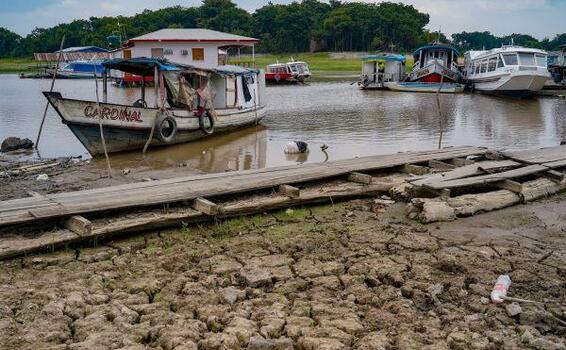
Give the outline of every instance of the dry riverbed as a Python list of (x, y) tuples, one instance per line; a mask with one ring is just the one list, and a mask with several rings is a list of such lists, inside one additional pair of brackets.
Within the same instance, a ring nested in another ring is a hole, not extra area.
[[(290, 210), (192, 227), (186, 227), (98, 243), (97, 247), (88, 247), (0, 262), (0, 348), (5, 349), (275, 349), (519, 349), (564, 349), (566, 310), (566, 194), (549, 199), (438, 225), (422, 225), (404, 218), (405, 204), (396, 203), (382, 211), (372, 208), (372, 200), (357, 200), (339, 204)], [(545, 309), (529, 304), (488, 304), (487, 299), (498, 275), (508, 272), (512, 280), (510, 296), (545, 302)]]

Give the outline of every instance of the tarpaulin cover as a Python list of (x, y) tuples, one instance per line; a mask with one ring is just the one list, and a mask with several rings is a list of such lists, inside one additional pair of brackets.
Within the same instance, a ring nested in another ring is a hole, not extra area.
[(257, 74), (258, 70), (246, 68), (238, 66), (226, 65), (213, 66), (197, 65), (186, 65), (167, 61), (163, 59), (142, 57), (127, 59), (114, 59), (103, 63), (103, 66), (107, 69), (113, 69), (123, 71), (131, 74), (147, 76), (152, 76), (157, 65), (159, 71), (180, 71), (193, 70), (204, 71), (221, 75), (240, 75)]

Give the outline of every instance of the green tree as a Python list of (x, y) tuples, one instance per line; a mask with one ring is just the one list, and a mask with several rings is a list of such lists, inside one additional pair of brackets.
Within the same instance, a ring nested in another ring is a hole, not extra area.
[(19, 45), (22, 38), (17, 34), (8, 30), (7, 28), (0, 27), (0, 57), (9, 57), (13, 55), (15, 50)]

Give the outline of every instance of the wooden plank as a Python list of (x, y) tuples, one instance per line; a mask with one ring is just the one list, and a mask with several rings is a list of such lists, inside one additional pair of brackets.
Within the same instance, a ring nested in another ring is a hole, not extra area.
[(559, 168), (566, 167), (566, 158), (565, 160), (561, 160), (557, 161), (543, 163), (543, 165), (553, 169)]
[(565, 190), (566, 188), (566, 182), (562, 182), (558, 183), (546, 178), (539, 178), (532, 181), (526, 182), (523, 186), (523, 190), (521, 193), (521, 195), (523, 202), (527, 202), (546, 197)]
[(401, 167), (400, 171), (404, 173), (412, 174), (417, 175), (424, 175), (429, 174), (431, 170), (429, 167), (421, 166), (413, 164), (406, 164)]
[(482, 161), (469, 165), (463, 166), (447, 172), (433, 174), (414, 180), (409, 179), (408, 181), (417, 186), (422, 186), (427, 183), (433, 183), (435, 182), (453, 180), (478, 175), (482, 175), (488, 172), (516, 167), (520, 166), (520, 163), (510, 160), (505, 160), (501, 161)]
[(564, 180), (566, 176), (566, 174), (562, 172), (554, 170), (548, 170), (547, 172), (542, 175), (544, 175), (556, 181), (560, 182)]
[(495, 183), (495, 185), (502, 189), (503, 189), (516, 193), (520, 193), (523, 191), (523, 187), (521, 183), (507, 179), (503, 180)]
[(456, 168), (456, 166), (443, 161), (432, 159), (428, 162), (429, 167), (442, 170), (450, 170)]
[(507, 157), (527, 163), (532, 164), (540, 164), (544, 163), (557, 161), (566, 160), (566, 146), (563, 145), (554, 147), (544, 148), (536, 150), (512, 151), (501, 152)]
[[(470, 147), (421, 152), (412, 152), (383, 156), (376, 156), (321, 163), (227, 173), (195, 176), (179, 179), (158, 180), (91, 190), (77, 191), (46, 196), (50, 199), (58, 201), (61, 205), (35, 209), (31, 211), (34, 217), (30, 217), (26, 208), (22, 208), (20, 215), (10, 215), (8, 219), (0, 218), (0, 226), (43, 219), (115, 209), (156, 205), (180, 201), (190, 200), (200, 197), (208, 197), (246, 192), (273, 187), (283, 184), (301, 183), (335, 177), (358, 171), (387, 169), (409, 163), (423, 162), (432, 159), (447, 159), (485, 153), (487, 149)], [(10, 207), (10, 203), (0, 203), (4, 207)], [(30, 198), (30, 205), (34, 203)]]
[[(13, 238), (0, 240), (0, 259), (7, 259), (36, 252), (47, 251), (70, 244), (122, 234), (146, 230), (178, 226), (182, 223), (196, 223), (210, 220), (211, 216), (199, 211), (183, 208), (173, 208), (170, 212), (166, 213), (154, 211), (147, 212), (135, 217), (130, 217), (108, 222), (108, 219), (100, 219), (101, 223), (93, 222), (93, 231), (88, 235), (80, 236), (68, 230), (60, 230), (56, 232), (42, 235), (36, 238)], [(301, 191), (301, 198), (291, 198), (282, 194), (260, 195), (251, 197), (245, 196), (222, 203), (222, 209), (221, 218), (260, 213), (271, 210), (276, 210), (296, 205), (335, 202), (352, 198), (371, 197), (387, 191), (397, 183), (391, 182), (383, 182), (375, 179), (369, 186), (351, 182), (339, 181), (311, 186)]]
[(459, 167), (473, 164), (475, 163), (474, 160), (462, 158), (454, 158), (449, 161), (449, 162), (454, 165)]
[(288, 185), (280, 185), (278, 189), (278, 192), (291, 198), (299, 198), (300, 196), (300, 189), (296, 187)]
[(453, 180), (445, 181), (440, 181), (432, 183), (428, 183), (424, 184), (425, 187), (433, 189), (452, 188), (471, 186), (494, 183), (499, 181), (521, 177), (547, 171), (548, 167), (536, 164), (498, 173)]
[(92, 222), (82, 216), (78, 215), (75, 215), (70, 217), (62, 219), (60, 222), (62, 226), (66, 228), (80, 236), (89, 235), (92, 231)]
[(204, 198), (197, 198), (193, 201), (192, 208), (198, 211), (207, 215), (213, 216), (218, 214), (219, 212), (219, 206), (216, 204)]
[(353, 182), (364, 184), (368, 185), (371, 184), (372, 178), (372, 176), (365, 174), (357, 172), (352, 172), (347, 176), (347, 180)]

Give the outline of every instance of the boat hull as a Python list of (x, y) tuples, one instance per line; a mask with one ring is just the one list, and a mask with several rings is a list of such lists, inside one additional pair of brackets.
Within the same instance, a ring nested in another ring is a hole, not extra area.
[(413, 92), (434, 93), (440, 92), (441, 93), (460, 93), (464, 91), (464, 84), (448, 83), (433, 83), (411, 82), (387, 82), (383, 84), (389, 89), (395, 91)]
[(459, 82), (461, 77), (459, 72), (454, 71), (437, 62), (433, 62), (419, 69), (412, 71), (409, 76), (409, 80), (415, 82), (433, 83), (448, 82)]
[[(109, 153), (137, 150), (143, 148), (151, 134), (151, 130), (159, 113), (158, 108), (142, 108), (116, 104), (100, 103), (100, 110), (95, 102), (67, 99), (62, 98), (59, 93), (43, 92), (49, 102), (57, 112), (63, 121), (93, 157), (104, 153), (104, 149), (101, 141), (99, 121), (102, 123), (106, 148)], [(217, 115), (214, 119), (215, 126), (213, 135), (208, 135), (199, 129), (199, 119), (186, 110), (169, 110), (168, 114), (177, 122), (177, 132), (174, 138), (169, 142), (165, 142), (157, 138), (155, 130), (149, 146), (165, 146), (193, 141), (246, 126), (256, 124), (263, 118), (265, 109), (262, 105), (254, 108), (216, 110)], [(98, 118), (98, 111), (101, 111), (102, 118)]]
[(491, 76), (479, 78), (471, 78), (467, 80), (472, 90), (495, 95), (518, 98), (524, 98), (535, 95), (539, 91), (543, 89), (550, 76), (547, 72), (527, 71), (517, 71), (519, 72), (503, 73)]

